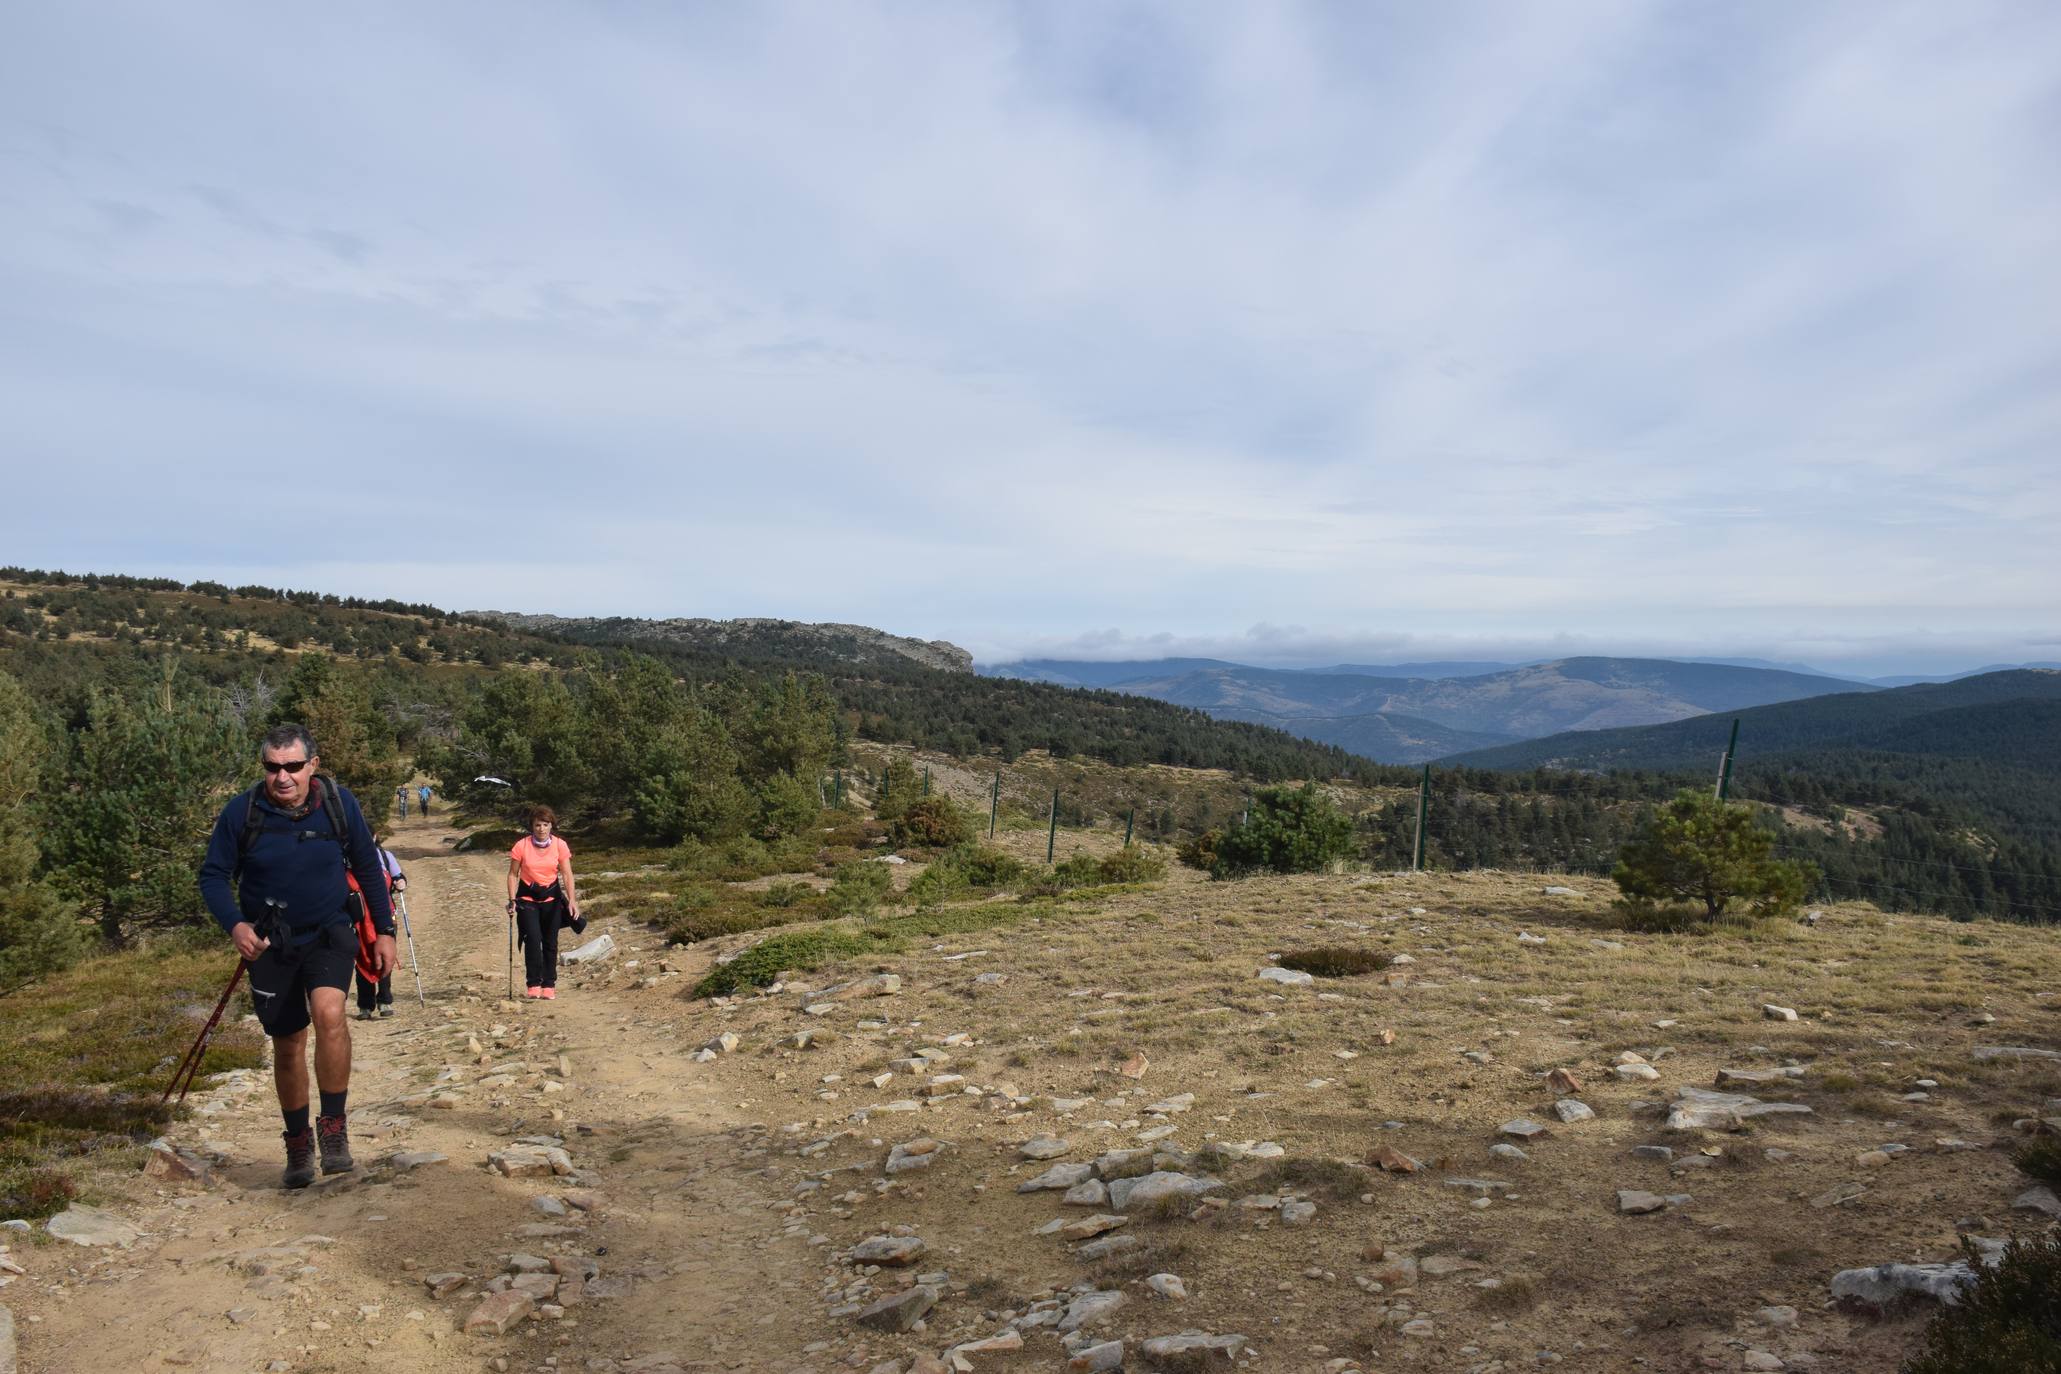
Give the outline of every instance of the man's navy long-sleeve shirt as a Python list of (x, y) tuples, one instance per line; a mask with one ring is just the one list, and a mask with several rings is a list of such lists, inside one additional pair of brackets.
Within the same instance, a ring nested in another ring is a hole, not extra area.
[[(210, 912), (227, 933), (241, 920), (260, 925), (268, 899), (283, 904), (282, 920), (291, 943), (303, 944), (328, 924), (348, 921), (346, 867), (356, 876), (378, 933), (394, 934), (392, 910), (381, 854), (354, 796), (339, 784), (336, 793), (345, 823), (342, 845), (322, 808), (320, 785), (311, 785), (310, 798), (316, 805), (298, 818), (248, 790), (230, 801), (217, 819), (199, 874), (199, 888)], [(238, 855), (250, 805), (258, 806), (262, 826), (248, 854)]]

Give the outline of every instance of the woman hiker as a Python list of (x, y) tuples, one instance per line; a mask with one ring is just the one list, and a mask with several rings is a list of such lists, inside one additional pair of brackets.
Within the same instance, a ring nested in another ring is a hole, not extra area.
[[(356, 999), (359, 1020), (370, 1020), (376, 1014), (383, 1019), (395, 1015), (392, 991), (392, 970), (377, 978), (368, 978), (368, 958), (363, 947), (363, 932), (356, 974)], [(406, 877), (398, 860), (391, 851), (382, 847), (379, 852), (382, 866), (386, 875), (390, 895), (405, 891)]]
[(555, 999), (558, 935), (561, 924), (570, 925), (576, 933), (584, 931), (586, 923), (578, 914), (577, 896), (569, 846), (554, 834), (556, 815), (549, 807), (537, 806), (530, 813), (530, 835), (517, 841), (510, 851), (508, 917), (516, 922), (525, 957), (527, 998)]

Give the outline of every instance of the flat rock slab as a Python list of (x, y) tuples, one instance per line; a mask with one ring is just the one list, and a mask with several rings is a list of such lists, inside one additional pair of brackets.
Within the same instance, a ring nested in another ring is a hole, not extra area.
[(2012, 1204), (2013, 1210), (2038, 1212), (2054, 1219), (2061, 1219), (2061, 1200), (2051, 1187), (2037, 1186), (2023, 1192), (2015, 1198)]
[(1646, 1214), (1663, 1210), (1667, 1205), (1667, 1199), (1663, 1196), (1640, 1190), (1622, 1189), (1617, 1192), (1617, 1209), (1621, 1214), (1632, 1215)]
[(1232, 1368), (1237, 1355), (1249, 1343), (1243, 1334), (1215, 1334), (1192, 1330), (1176, 1334), (1149, 1338), (1141, 1344), (1140, 1350), (1147, 1360), (1159, 1367), (1184, 1369), (1213, 1367)]
[(851, 1248), (849, 1258), (855, 1263), (899, 1267), (911, 1264), (925, 1252), (927, 1244), (919, 1237), (902, 1237), (883, 1235), (864, 1240)]
[(1220, 1180), (1205, 1176), (1193, 1176), (1176, 1172), (1155, 1172), (1136, 1179), (1121, 1179), (1109, 1183), (1110, 1205), (1114, 1211), (1125, 1212), (1135, 1207), (1150, 1206), (1166, 1198), (1196, 1196), (1225, 1187)]
[(112, 1246), (126, 1249), (141, 1238), (141, 1232), (114, 1214), (100, 1209), (73, 1203), (64, 1211), (50, 1218), (46, 1225), (48, 1234), (78, 1245), (93, 1247)]
[(862, 1325), (888, 1332), (905, 1332), (925, 1316), (938, 1300), (938, 1290), (925, 1285), (916, 1285), (904, 1291), (881, 1298), (860, 1312), (855, 1319)]
[(1083, 1348), (1069, 1359), (1067, 1367), (1071, 1374), (1107, 1374), (1121, 1369), (1123, 1363), (1124, 1343), (1120, 1339)]
[(1557, 1119), (1566, 1124), (1593, 1119), (1596, 1113), (1583, 1102), (1572, 1098), (1564, 1098), (1554, 1103), (1552, 1110)]
[(1258, 971), (1256, 976), (1260, 979), (1287, 986), (1306, 986), (1315, 983), (1314, 976), (1304, 971), (1288, 969), (1275, 966), (1269, 966)]
[(403, 1171), (407, 1171), (433, 1164), (447, 1162), (449, 1155), (435, 1151), (411, 1151), (393, 1154), (388, 1161), (393, 1168)]
[(1017, 1192), (1024, 1193), (1045, 1190), (1060, 1190), (1071, 1189), (1094, 1178), (1095, 1166), (1089, 1163), (1061, 1163), (1053, 1166), (1042, 1174), (1017, 1185)]
[(1891, 1264), (1841, 1271), (1830, 1281), (1833, 1299), (1878, 1311), (1910, 1298), (1922, 1298), (1949, 1304), (1957, 1303), (1965, 1291), (1977, 1281), (1977, 1273), (1963, 1260), (1945, 1264)]
[(1072, 1145), (1065, 1139), (1044, 1134), (1032, 1138), (1018, 1147), (1018, 1154), (1026, 1159), (1042, 1161), (1056, 1158), (1069, 1152)]
[(1546, 1134), (1548, 1129), (1541, 1124), (1525, 1118), (1516, 1118), (1499, 1126), (1499, 1134), (1509, 1136), (1521, 1140), (1530, 1140)]
[(507, 1291), (487, 1295), (474, 1309), (465, 1321), (463, 1329), (469, 1334), (504, 1335), (535, 1311), (535, 1301), (528, 1293), (511, 1289)]
[(1072, 1301), (1056, 1327), (1061, 1334), (1080, 1330), (1107, 1320), (1126, 1304), (1127, 1300), (1123, 1293), (1116, 1291), (1096, 1291), (1081, 1295)]
[(563, 964), (574, 965), (598, 961), (614, 955), (616, 947), (611, 935), (603, 934), (573, 950), (562, 953), (559, 960)]
[(1971, 1052), (1971, 1057), (1979, 1062), (1995, 1060), (2024, 1060), (2061, 1061), (2061, 1051), (2021, 1046), (1975, 1046)]

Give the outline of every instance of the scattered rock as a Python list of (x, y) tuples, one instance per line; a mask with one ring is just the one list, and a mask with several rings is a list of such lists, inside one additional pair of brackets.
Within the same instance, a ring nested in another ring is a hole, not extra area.
[(1422, 1168), (1419, 1161), (1392, 1146), (1383, 1144), (1370, 1151), (1365, 1158), (1366, 1163), (1383, 1171), (1407, 1174), (1414, 1174)]
[(705, 1052), (714, 1055), (728, 1054), (736, 1050), (741, 1042), (740, 1037), (733, 1032), (725, 1031), (706, 1042), (701, 1048)]
[(1596, 1113), (1584, 1103), (1572, 1098), (1564, 1098), (1554, 1103), (1552, 1110), (1557, 1118), (1563, 1123), (1571, 1123), (1593, 1119)]
[(410, 1151), (393, 1154), (387, 1161), (394, 1169), (405, 1172), (429, 1165), (448, 1161), (448, 1155), (435, 1151)]
[(1631, 1082), (1654, 1081), (1660, 1077), (1659, 1071), (1647, 1062), (1613, 1065), (1612, 1072), (1620, 1081)]
[(1673, 1160), (1674, 1152), (1671, 1147), (1656, 1145), (1633, 1146), (1629, 1152), (1632, 1157), (1666, 1163)]
[(2013, 1210), (2037, 1212), (2061, 1221), (2061, 1200), (2050, 1186), (2036, 1186), (2023, 1192), (2014, 1199), (2012, 1205)]
[(445, 1297), (462, 1287), (469, 1281), (469, 1275), (457, 1272), (444, 1272), (425, 1276), (423, 1282), (433, 1296), (439, 1298)]
[(1098, 1179), (1089, 1179), (1067, 1190), (1061, 1199), (1065, 1205), (1102, 1207), (1108, 1203), (1108, 1189), (1106, 1184)]
[(1041, 1135), (1028, 1140), (1018, 1147), (1019, 1154), (1024, 1158), (1030, 1160), (1049, 1160), (1065, 1154), (1072, 1148), (1067, 1140), (1047, 1135)]
[(47, 1221), (46, 1230), (51, 1235), (78, 1245), (91, 1247), (112, 1246), (127, 1249), (141, 1238), (141, 1232), (112, 1213), (96, 1208), (74, 1203)]
[(1798, 1014), (1794, 1009), (1772, 1004), (1763, 1004), (1761, 1009), (1763, 1016), (1767, 1019), (1788, 1022), (1794, 1022), (1798, 1020)]
[(1148, 1070), (1150, 1061), (1141, 1051), (1132, 1055), (1116, 1068), (1115, 1072), (1121, 1076), (1133, 1079), (1142, 1079)]
[(1315, 1218), (1317, 1207), (1314, 1202), (1304, 1199), (1298, 1199), (1282, 1203), (1279, 1214), (1282, 1224), (1289, 1226), (1305, 1225)]
[(1270, 966), (1260, 969), (1256, 975), (1259, 979), (1287, 986), (1306, 986), (1314, 983), (1314, 976), (1304, 971), (1288, 969), (1277, 966)]
[(1192, 1197), (1223, 1188), (1223, 1184), (1215, 1178), (1193, 1176), (1173, 1171), (1157, 1171), (1135, 1179), (1120, 1179), (1109, 1183), (1110, 1207), (1119, 1212), (1126, 1212), (1136, 1207), (1149, 1206), (1169, 1197)]
[(1682, 1087), (1666, 1121), (1667, 1129), (1680, 1131), (1704, 1129), (1737, 1130), (1744, 1120), (1768, 1114), (1812, 1114), (1812, 1109), (1804, 1104), (1764, 1102), (1748, 1095), (1724, 1093), (1691, 1087)]
[(615, 943), (611, 935), (603, 934), (573, 950), (560, 953), (560, 964), (574, 965), (595, 962), (610, 957), (615, 951)]
[(1070, 1358), (1067, 1367), (1073, 1374), (1107, 1374), (1121, 1369), (1123, 1362), (1124, 1344), (1120, 1339), (1082, 1348)]
[(834, 985), (816, 992), (803, 994), (804, 1000), (813, 1003), (836, 1002), (868, 997), (879, 997), (899, 994), (902, 985), (899, 976), (891, 973), (882, 973)]
[(2011, 1060), (2022, 1060), (2061, 1061), (2061, 1051), (2020, 1046), (1975, 1046), (1971, 1052), (1972, 1059), (1982, 1062), (2004, 1059)]
[(1524, 945), (1542, 945), (1548, 942), (1545, 938), (1534, 936), (1527, 932), (1521, 931), (1517, 937), (1517, 942)]
[(1232, 1368), (1239, 1352), (1248, 1342), (1242, 1334), (1218, 1335), (1192, 1330), (1176, 1334), (1149, 1338), (1139, 1347), (1146, 1359), (1164, 1368)]
[(926, 1137), (920, 1137), (892, 1146), (885, 1166), (885, 1172), (890, 1175), (920, 1170), (929, 1168), (935, 1160), (941, 1147), (939, 1141)]
[(1085, 1262), (1096, 1262), (1138, 1247), (1140, 1243), (1137, 1237), (1127, 1234), (1112, 1234), (1088, 1241), (1076, 1247), (1074, 1253), (1077, 1258)]
[(1583, 1086), (1579, 1078), (1569, 1070), (1564, 1068), (1554, 1068), (1547, 1078), (1547, 1083), (1550, 1089), (1560, 1096), (1580, 1096), (1583, 1091)]
[(915, 1285), (910, 1288), (877, 1300), (860, 1312), (855, 1319), (862, 1325), (889, 1332), (906, 1332), (925, 1316), (938, 1300), (939, 1290), (925, 1285)]
[(1977, 1275), (1964, 1259), (1944, 1264), (1890, 1264), (1840, 1271), (1831, 1280), (1831, 1293), (1834, 1300), (1881, 1312), (1908, 1298), (1922, 1298), (1949, 1304), (1957, 1303), (1965, 1290), (1975, 1284)]
[(1108, 1319), (1126, 1304), (1127, 1299), (1123, 1293), (1116, 1291), (1093, 1291), (1074, 1298), (1056, 1327), (1061, 1334), (1083, 1329)]
[(1558, 885), (1550, 885), (1543, 888), (1544, 895), (1553, 896), (1580, 896), (1577, 890), (1569, 887)]
[(1621, 1214), (1638, 1215), (1659, 1211), (1667, 1207), (1667, 1199), (1662, 1196), (1640, 1190), (1620, 1189), (1617, 1194), (1617, 1207)]
[(1145, 1281), (1148, 1287), (1162, 1297), (1172, 1301), (1185, 1301), (1188, 1296), (1184, 1281), (1177, 1275), (1170, 1273), (1159, 1273), (1147, 1277)]
[(487, 1295), (465, 1320), (463, 1330), (470, 1334), (504, 1335), (531, 1314), (535, 1308), (535, 1302), (529, 1293), (512, 1289)]
[(1499, 1127), (1499, 1134), (1510, 1136), (1519, 1140), (1530, 1140), (1547, 1133), (1547, 1128), (1540, 1124), (1521, 1117), (1510, 1120)]
[(1094, 1177), (1095, 1165), (1087, 1163), (1059, 1163), (1034, 1178), (1017, 1185), (1017, 1192), (1024, 1193), (1045, 1190), (1059, 1190), (1070, 1189)]
[(849, 1252), (850, 1261), (859, 1264), (873, 1264), (892, 1267), (902, 1267), (911, 1264), (925, 1252), (926, 1244), (920, 1237), (880, 1235), (858, 1243)]

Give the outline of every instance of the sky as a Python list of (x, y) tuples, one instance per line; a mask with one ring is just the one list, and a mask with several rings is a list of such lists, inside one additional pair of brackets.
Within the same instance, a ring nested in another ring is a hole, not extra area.
[(2030, 3), (1554, 4), (1003, 3), (166, 5), (87, 2), (0, 10), (0, 564), (285, 585), (467, 609), (848, 621), (965, 645), (983, 659), (1201, 654), (1280, 664), (1598, 652), (1750, 655), (1883, 674), (2061, 657), (2061, 8)]

